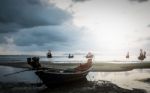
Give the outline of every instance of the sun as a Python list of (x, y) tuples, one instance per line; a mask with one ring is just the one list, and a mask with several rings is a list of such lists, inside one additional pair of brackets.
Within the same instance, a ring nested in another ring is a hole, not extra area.
[(87, 37), (85, 38), (87, 39), (91, 42), (89, 43), (95, 46), (92, 47), (98, 50), (103, 49), (110, 51), (115, 51), (121, 49), (119, 50), (126, 49), (127, 49), (129, 45), (130, 39), (126, 36), (130, 33), (131, 35), (129, 28), (130, 30), (130, 26), (125, 21), (118, 18), (117, 19), (113, 18), (107, 18), (107, 17), (103, 19), (103, 21), (99, 19), (91, 19), (85, 18), (81, 20), (81, 17), (80, 20), (75, 21), (75, 25), (76, 24), (79, 26), (83, 26), (87, 28), (89, 30), (86, 33)]
[(102, 48), (106, 48), (110, 50), (115, 50), (123, 47), (124, 45), (125, 47), (127, 42), (126, 41), (125, 34), (123, 32), (115, 30), (114, 26), (113, 29), (109, 26), (107, 24), (107, 27), (103, 28), (99, 26), (96, 27), (97, 31), (94, 31), (92, 32), (94, 37), (94, 40), (96, 40), (97, 44), (102, 44), (100, 45), (104, 47)]

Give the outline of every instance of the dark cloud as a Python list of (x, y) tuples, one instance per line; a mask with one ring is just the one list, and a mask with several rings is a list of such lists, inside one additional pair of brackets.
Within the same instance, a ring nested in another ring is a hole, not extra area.
[[(71, 22), (72, 18), (72, 15), (66, 11), (59, 8), (52, 4), (49, 4), (48, 0), (5, 0), (1, 0), (0, 3), (0, 44), (9, 44), (9, 41), (18, 47), (19, 50), (41, 50), (38, 48), (44, 48), (48, 49), (49, 46), (53, 49), (65, 48), (66, 46), (70, 46), (78, 40), (81, 34), (81, 30), (73, 25)], [(71, 23), (68, 25), (66, 24)]]
[(21, 27), (23, 28), (46, 25), (57, 25), (62, 24), (62, 23), (72, 17), (71, 16), (69, 13), (62, 10), (58, 8), (53, 5), (52, 4), (48, 6), (49, 5), (45, 4), (49, 2), (46, 0), (20, 0), (1, 0), (0, 3), (0, 32), (5, 33), (15, 31), (17, 31), (18, 26), (19, 28)]
[(148, 0), (129, 0), (135, 2), (139, 2), (140, 3), (150, 1)]
[(7, 41), (4, 36), (7, 36), (4, 34), (0, 34), (0, 44), (2, 44), (6, 42), (7, 42)]
[(14, 32), (23, 27), (19, 24), (13, 23), (0, 23), (0, 33), (5, 33)]
[[(12, 36), (14, 39), (14, 44), (21, 47), (28, 46), (36, 46), (36, 49), (38, 49), (38, 47), (37, 46), (48, 49), (50, 48), (55, 50), (57, 49), (58, 51), (58, 48), (63, 49), (67, 46), (68, 47), (72, 46), (74, 44), (78, 41), (82, 34), (81, 30), (76, 27), (72, 25), (60, 25), (58, 26), (49, 26), (37, 27), (28, 29), (24, 29), (21, 31), (20, 31)], [(31, 49), (34, 50), (35, 50), (35, 49)]]

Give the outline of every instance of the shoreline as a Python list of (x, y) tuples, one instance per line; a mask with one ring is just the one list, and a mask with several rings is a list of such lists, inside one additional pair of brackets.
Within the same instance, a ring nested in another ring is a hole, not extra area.
[[(123, 71), (127, 71), (135, 69), (149, 69), (150, 67), (150, 62), (103, 62), (97, 63), (93, 62), (93, 65), (91, 71), (96, 72), (102, 71), (105, 72), (112, 72), (117, 71), (115, 72)], [(58, 68), (62, 69), (73, 68), (79, 65), (81, 63), (58, 63), (46, 62), (42, 61), (44, 62), (40, 62), (42, 66), (42, 67), (53, 68)], [(18, 68), (32, 68), (26, 63), (28, 62), (16, 62), (10, 63), (12, 62), (6, 63), (8, 62), (4, 63), (6, 62), (0, 62), (0, 66), (8, 66)]]

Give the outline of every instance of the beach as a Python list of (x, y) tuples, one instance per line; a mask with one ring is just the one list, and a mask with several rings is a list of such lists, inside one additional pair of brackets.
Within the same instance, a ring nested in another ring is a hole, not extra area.
[[(112, 62), (100, 61), (99, 63), (94, 61), (93, 66), (90, 73), (87, 76), (87, 82), (81, 82), (64, 86), (61, 86), (53, 88), (48, 88), (44, 85), (43, 85), (41, 80), (35, 75), (34, 71), (27, 71), (19, 73), (6, 76), (5, 75), (16, 72), (26, 70), (28, 66), (26, 62), (22, 61), (16, 62), (17, 61), (12, 61), (11, 65), (8, 61), (6, 62), (0, 62), (0, 64), (5, 66), (0, 66), (0, 93), (30, 93), (28, 92), (37, 93), (87, 93), (150, 93), (150, 81), (149, 83), (150, 76), (149, 71), (150, 73), (149, 66), (149, 61), (143, 62), (144, 63), (138, 62), (126, 62), (110, 61)], [(63, 61), (63, 62), (52, 63), (50, 62), (41, 61), (42, 65), (48, 67), (52, 67), (65, 69), (68, 68), (72, 68), (78, 65), (79, 65), (79, 61), (74, 61), (74, 62), (69, 60), (70, 62), (68, 63)], [(20, 64), (24, 68), (19, 68)], [(86, 60), (81, 62), (83, 63), (87, 61)], [(115, 69), (114, 71), (112, 70)]]
[(17, 83), (0, 83), (0, 93), (30, 93), (28, 92), (37, 93), (52, 93), (50, 92), (55, 93), (146, 93), (146, 91), (142, 89), (133, 89), (131, 90), (122, 88), (108, 81), (100, 81), (94, 82), (88, 81), (90, 82), (83, 83), (79, 85), (80, 84), (74, 85), (64, 86), (53, 88), (47, 88), (44, 86), (40, 86), (40, 87), (35, 84)]
[(35, 75), (33, 71), (29, 71), (21, 73), (20, 73), (6, 77), (2, 76), (6, 74), (6, 70), (7, 72), (7, 74), (12, 72), (17, 71), (24, 70), (19, 68), (3, 67), (1, 66), (0, 68), (1, 72), (3, 71), (0, 76), (0, 93), (30, 93), (28, 92), (37, 93), (47, 93), (51, 92), (56, 93), (80, 93), (104, 93), (149, 93), (150, 91), (150, 82), (148, 81), (150, 78), (150, 73), (149, 75), (150, 70), (148, 69), (137, 69), (129, 71), (123, 72), (90, 72), (87, 76), (87, 82), (82, 83), (78, 83), (74, 85), (72, 84), (68, 85), (64, 87), (64, 86), (55, 87), (55, 89), (48, 88), (44, 85), (42, 83), (40, 79)]

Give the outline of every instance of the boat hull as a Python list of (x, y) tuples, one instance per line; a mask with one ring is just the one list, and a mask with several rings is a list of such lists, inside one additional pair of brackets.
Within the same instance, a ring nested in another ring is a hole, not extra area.
[(36, 74), (43, 82), (47, 87), (53, 87), (57, 85), (57, 86), (60, 85), (65, 85), (72, 82), (76, 82), (85, 81), (86, 79), (86, 75), (87, 75), (89, 71), (80, 72), (72, 73), (69, 72), (69, 73), (64, 72), (66, 73), (60, 72), (56, 72), (42, 71), (37, 71), (35, 72)]

